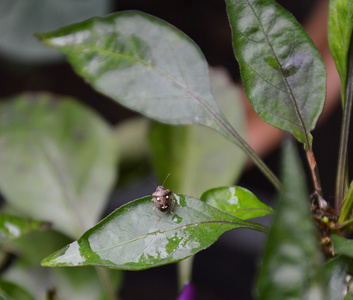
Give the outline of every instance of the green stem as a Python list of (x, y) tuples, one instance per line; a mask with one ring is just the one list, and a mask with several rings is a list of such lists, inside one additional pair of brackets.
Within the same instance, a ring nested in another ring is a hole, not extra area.
[(353, 223), (353, 219), (349, 219), (341, 223), (339, 223), (335, 225), (335, 229), (340, 229), (345, 227)]
[(345, 197), (344, 198), (343, 204), (341, 209), (340, 214), (338, 221), (338, 224), (343, 223), (349, 218), (350, 218), (352, 214), (353, 200), (353, 183), (352, 183)]
[(180, 293), (186, 284), (191, 281), (192, 273), (193, 260), (194, 256), (192, 256), (180, 262), (177, 264), (178, 274), (178, 283), (179, 293)]
[(345, 189), (348, 185), (348, 178), (346, 175), (347, 157), (348, 141), (350, 120), (353, 98), (353, 93), (352, 89), (353, 81), (353, 58), (352, 60), (353, 52), (353, 45), (352, 41), (351, 43), (348, 55), (349, 59), (346, 90), (344, 102), (343, 119), (342, 123), (341, 132), (338, 165), (337, 169), (336, 190), (336, 209), (339, 210), (342, 204), (345, 194)]
[(115, 288), (112, 282), (112, 279), (109, 273), (109, 270), (99, 267), (95, 267), (95, 268), (106, 293), (106, 299), (109, 300), (115, 300), (119, 299), (117, 297)]
[(280, 183), (278, 179), (274, 174), (263, 161), (246, 142), (234, 129), (227, 121), (218, 117), (217, 120), (221, 126), (219, 132), (224, 136), (239, 146), (249, 157), (254, 163), (262, 172), (274, 186), (278, 191), (280, 188)]

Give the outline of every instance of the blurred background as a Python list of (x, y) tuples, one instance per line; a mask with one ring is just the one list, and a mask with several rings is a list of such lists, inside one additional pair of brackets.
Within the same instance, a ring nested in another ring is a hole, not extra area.
[[(233, 53), (230, 29), (226, 12), (225, 1), (205, 0), (99, 0), (71, 0), (0, 0), (0, 101), (20, 93), (31, 91), (45, 91), (60, 95), (72, 96), (91, 108), (111, 124), (116, 125), (137, 115), (96, 92), (77, 75), (58, 52), (43, 45), (34, 37), (34, 32), (46, 32), (95, 16), (103, 16), (110, 13), (126, 10), (139, 10), (156, 16), (170, 23), (191, 37), (202, 50), (210, 66), (220, 66), (226, 69), (234, 81), (240, 83), (239, 69)], [(216, 244), (196, 255), (194, 265), (192, 280), (198, 292), (199, 299), (252, 299), (251, 288), (256, 275), (257, 259), (261, 253), (264, 236), (260, 234), (242, 230), (237, 230), (224, 234)], [(139, 272), (126, 272), (121, 294), (123, 299), (173, 299), (177, 298), (176, 268), (175, 264)], [(341, 108), (336, 104), (327, 118), (314, 132), (314, 148), (326, 197), (329, 201), (334, 195), (334, 177), (336, 173), (336, 167), (341, 115)], [(151, 193), (155, 189), (145, 177), (152, 177), (154, 181), (158, 182), (147, 162), (146, 166), (139, 166), (139, 177), (129, 176), (124, 181), (124, 172), (131, 175), (131, 170), (127, 168), (120, 173), (123, 182), (118, 182), (105, 212), (107, 214), (123, 203)], [(275, 191), (270, 184), (257, 169), (249, 166), (242, 175), (237, 184), (251, 190), (263, 201), (273, 206), (275, 198)], [(319, 1), (294, 0), (277, 1), (288, 10), (301, 22), (309, 19)], [(277, 141), (272, 149), (263, 152), (265, 161), (276, 174), (278, 174), (279, 143)], [(311, 186), (310, 179), (307, 184)]]

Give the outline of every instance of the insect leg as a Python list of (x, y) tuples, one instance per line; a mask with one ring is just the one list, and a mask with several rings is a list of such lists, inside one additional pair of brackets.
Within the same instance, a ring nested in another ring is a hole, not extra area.
[(174, 215), (173, 211), (172, 211), (174, 207), (175, 203), (175, 199), (173, 197), (172, 199), (172, 203), (170, 211), (171, 214)]
[(156, 206), (154, 206), (153, 209), (154, 212), (158, 217), (159, 218), (158, 221), (159, 222), (161, 218), (157, 213), (155, 210)]

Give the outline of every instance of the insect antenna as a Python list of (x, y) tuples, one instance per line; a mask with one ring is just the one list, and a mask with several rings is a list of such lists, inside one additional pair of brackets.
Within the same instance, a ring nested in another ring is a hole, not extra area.
[(147, 178), (157, 189), (157, 185), (153, 182), (153, 180), (148, 177)]
[(162, 186), (164, 186), (164, 184), (170, 175), (170, 173), (168, 173), (168, 174), (164, 180)]
[[(153, 180), (148, 177), (147, 178), (157, 189), (157, 185), (153, 182)], [(170, 173), (168, 173), (168, 174), (164, 180), (162, 184), (163, 187), (164, 185), (164, 184), (169, 176), (170, 176)]]

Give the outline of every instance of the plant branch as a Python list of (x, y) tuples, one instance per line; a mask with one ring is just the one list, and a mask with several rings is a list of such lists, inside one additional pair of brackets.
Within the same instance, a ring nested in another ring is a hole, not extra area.
[(340, 208), (345, 195), (345, 189), (348, 185), (348, 178), (346, 173), (347, 157), (348, 142), (350, 119), (352, 109), (353, 95), (353, 58), (352, 60), (353, 52), (353, 42), (352, 40), (348, 54), (348, 72), (347, 76), (345, 97), (344, 101), (343, 118), (342, 122), (340, 142), (339, 153), (338, 165), (337, 169), (336, 190), (336, 209)]
[(322, 195), (323, 196), (320, 179), (319, 176), (318, 168), (315, 157), (312, 147), (310, 147), (306, 152), (307, 160), (310, 168), (314, 186), (316, 196), (318, 201), (317, 202), (318, 204), (320, 209), (325, 209), (327, 206), (327, 202), (323, 199)]
[(310, 147), (306, 152), (307, 159), (308, 161), (312, 176), (314, 187), (315, 191), (320, 195), (322, 195), (322, 190), (319, 175), (318, 169), (316, 161), (312, 147)]

